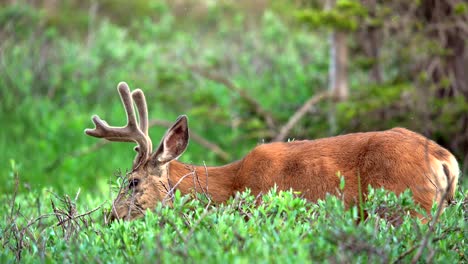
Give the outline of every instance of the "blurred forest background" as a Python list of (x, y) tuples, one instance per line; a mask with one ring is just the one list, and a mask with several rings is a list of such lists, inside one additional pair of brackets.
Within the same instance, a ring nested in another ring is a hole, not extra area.
[(126, 118), (116, 90), (117, 83), (124, 80), (133, 88), (142, 88), (147, 96), (153, 142), (158, 142), (168, 125), (181, 114), (188, 114), (192, 135), (191, 144), (181, 159), (186, 162), (214, 165), (226, 163), (240, 158), (257, 144), (277, 140), (317, 138), (359, 131), (381, 130), (401, 126), (424, 134), (452, 151), (456, 155), (466, 175), (468, 167), (468, 3), (462, 0), (385, 1), (381, 0), (256, 0), (210, 0), (122, 1), (34, 0), (28, 1), (2, 0), (0, 11), (0, 121), (2, 125), (0, 136), (0, 171), (2, 179), (8, 179), (0, 188), (4, 192), (13, 188), (13, 173), (20, 170), (22, 190), (39, 189), (50, 186), (60, 191), (77, 189), (106, 192), (115, 172), (130, 168), (134, 155), (131, 144), (106, 144), (84, 135), (83, 130), (92, 126), (91, 115), (95, 113), (113, 125), (123, 125)]

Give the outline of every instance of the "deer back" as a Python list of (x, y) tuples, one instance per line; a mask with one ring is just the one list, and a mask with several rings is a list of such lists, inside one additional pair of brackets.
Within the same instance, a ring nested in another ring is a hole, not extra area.
[(247, 187), (251, 189), (254, 194), (267, 192), (275, 183), (281, 191), (291, 189), (299, 191), (307, 200), (314, 201), (325, 197), (327, 193), (337, 194), (340, 179), (337, 175), (342, 175), (345, 179), (344, 198), (347, 206), (357, 203), (359, 182), (364, 195), (368, 185), (378, 188), (383, 187), (398, 194), (409, 188), (413, 192), (414, 198), (426, 211), (430, 211), (433, 201), (444, 202), (439, 200), (450, 182), (449, 192), (445, 200), (452, 200), (459, 173), (458, 164), (452, 154), (432, 141), (418, 134), (402, 128), (395, 128), (390, 130), (378, 132), (357, 133), (315, 140), (296, 141), (287, 143), (274, 143), (261, 145), (257, 147), (244, 158), (238, 174), (235, 188), (240, 190)]

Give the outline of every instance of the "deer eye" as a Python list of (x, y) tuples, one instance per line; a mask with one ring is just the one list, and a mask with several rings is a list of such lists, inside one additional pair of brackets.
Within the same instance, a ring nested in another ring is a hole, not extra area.
[(136, 187), (136, 185), (137, 187), (140, 181), (139, 179), (131, 179), (129, 182), (129, 188), (131, 189)]

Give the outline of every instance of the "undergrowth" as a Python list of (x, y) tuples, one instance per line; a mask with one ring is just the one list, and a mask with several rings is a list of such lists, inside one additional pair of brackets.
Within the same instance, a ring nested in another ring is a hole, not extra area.
[[(408, 191), (399, 196), (380, 189), (369, 189), (368, 200), (363, 206), (367, 216), (363, 221), (356, 206), (346, 210), (340, 197), (330, 196), (314, 204), (300, 198), (300, 193), (289, 191), (285, 192), (274, 189), (261, 197), (254, 197), (248, 190), (237, 195), (223, 205), (213, 205), (208, 198), (202, 195), (192, 196), (182, 196), (177, 191), (172, 209), (159, 204), (153, 211), (147, 211), (144, 218), (130, 222), (117, 221), (105, 224), (106, 209), (111, 205), (105, 198), (81, 194), (58, 196), (51, 189), (18, 194), (17, 187), (11, 195), (2, 195), (0, 199), (1, 207), (0, 241), (2, 246), (0, 257), (1, 263), (26, 262), (110, 262), (153, 263), (194, 262), (217, 263), (242, 263), (255, 261), (261, 263), (292, 263), (310, 261), (337, 263), (404, 263), (416, 258), (416, 262), (457, 263), (467, 262), (466, 248), (468, 192), (461, 190), (457, 192), (455, 204), (446, 209), (431, 229), (431, 224), (422, 223), (420, 219), (409, 215), (414, 209), (423, 214), (413, 202)], [(18, 171), (14, 171), (15, 187), (20, 184)], [(429, 242), (421, 249), (423, 239)], [(434, 206), (433, 215), (438, 209)], [(420, 249), (422, 254), (415, 256)]]

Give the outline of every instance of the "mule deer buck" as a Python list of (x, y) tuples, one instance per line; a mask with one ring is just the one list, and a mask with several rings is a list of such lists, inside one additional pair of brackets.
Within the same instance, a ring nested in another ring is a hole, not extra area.
[[(146, 209), (154, 208), (159, 201), (171, 204), (171, 197), (174, 190), (179, 190), (183, 194), (194, 192), (205, 192), (214, 202), (221, 203), (248, 187), (254, 195), (265, 193), (275, 185), (280, 190), (292, 189), (300, 192), (303, 197), (312, 202), (325, 198), (327, 193), (336, 195), (340, 181), (337, 172), (344, 176), (346, 184), (342, 194), (346, 207), (357, 203), (359, 188), (365, 198), (368, 184), (376, 188), (383, 187), (398, 194), (409, 188), (412, 192), (414, 200), (429, 213), (434, 202), (446, 204), (452, 201), (457, 183), (459, 172), (458, 162), (450, 152), (423, 136), (403, 128), (399, 128), (378, 132), (355, 133), (321, 139), (263, 144), (256, 147), (242, 159), (220, 167), (195, 166), (177, 161), (187, 147), (189, 139), (187, 117), (182, 114), (167, 131), (158, 147), (153, 152), (152, 142), (148, 134), (148, 113), (144, 94), (139, 88), (131, 92), (127, 84), (123, 82), (117, 86), (127, 115), (127, 125), (123, 127), (110, 126), (96, 115), (92, 119), (96, 128), (84, 130), (87, 135), (112, 141), (127, 142), (135, 141), (137, 154), (134, 160), (132, 170), (128, 175), (128, 185), (123, 187), (114, 202), (110, 219), (124, 219), (128, 220), (143, 216)], [(139, 119), (138, 123), (135, 113), (134, 104), (138, 111)]]

